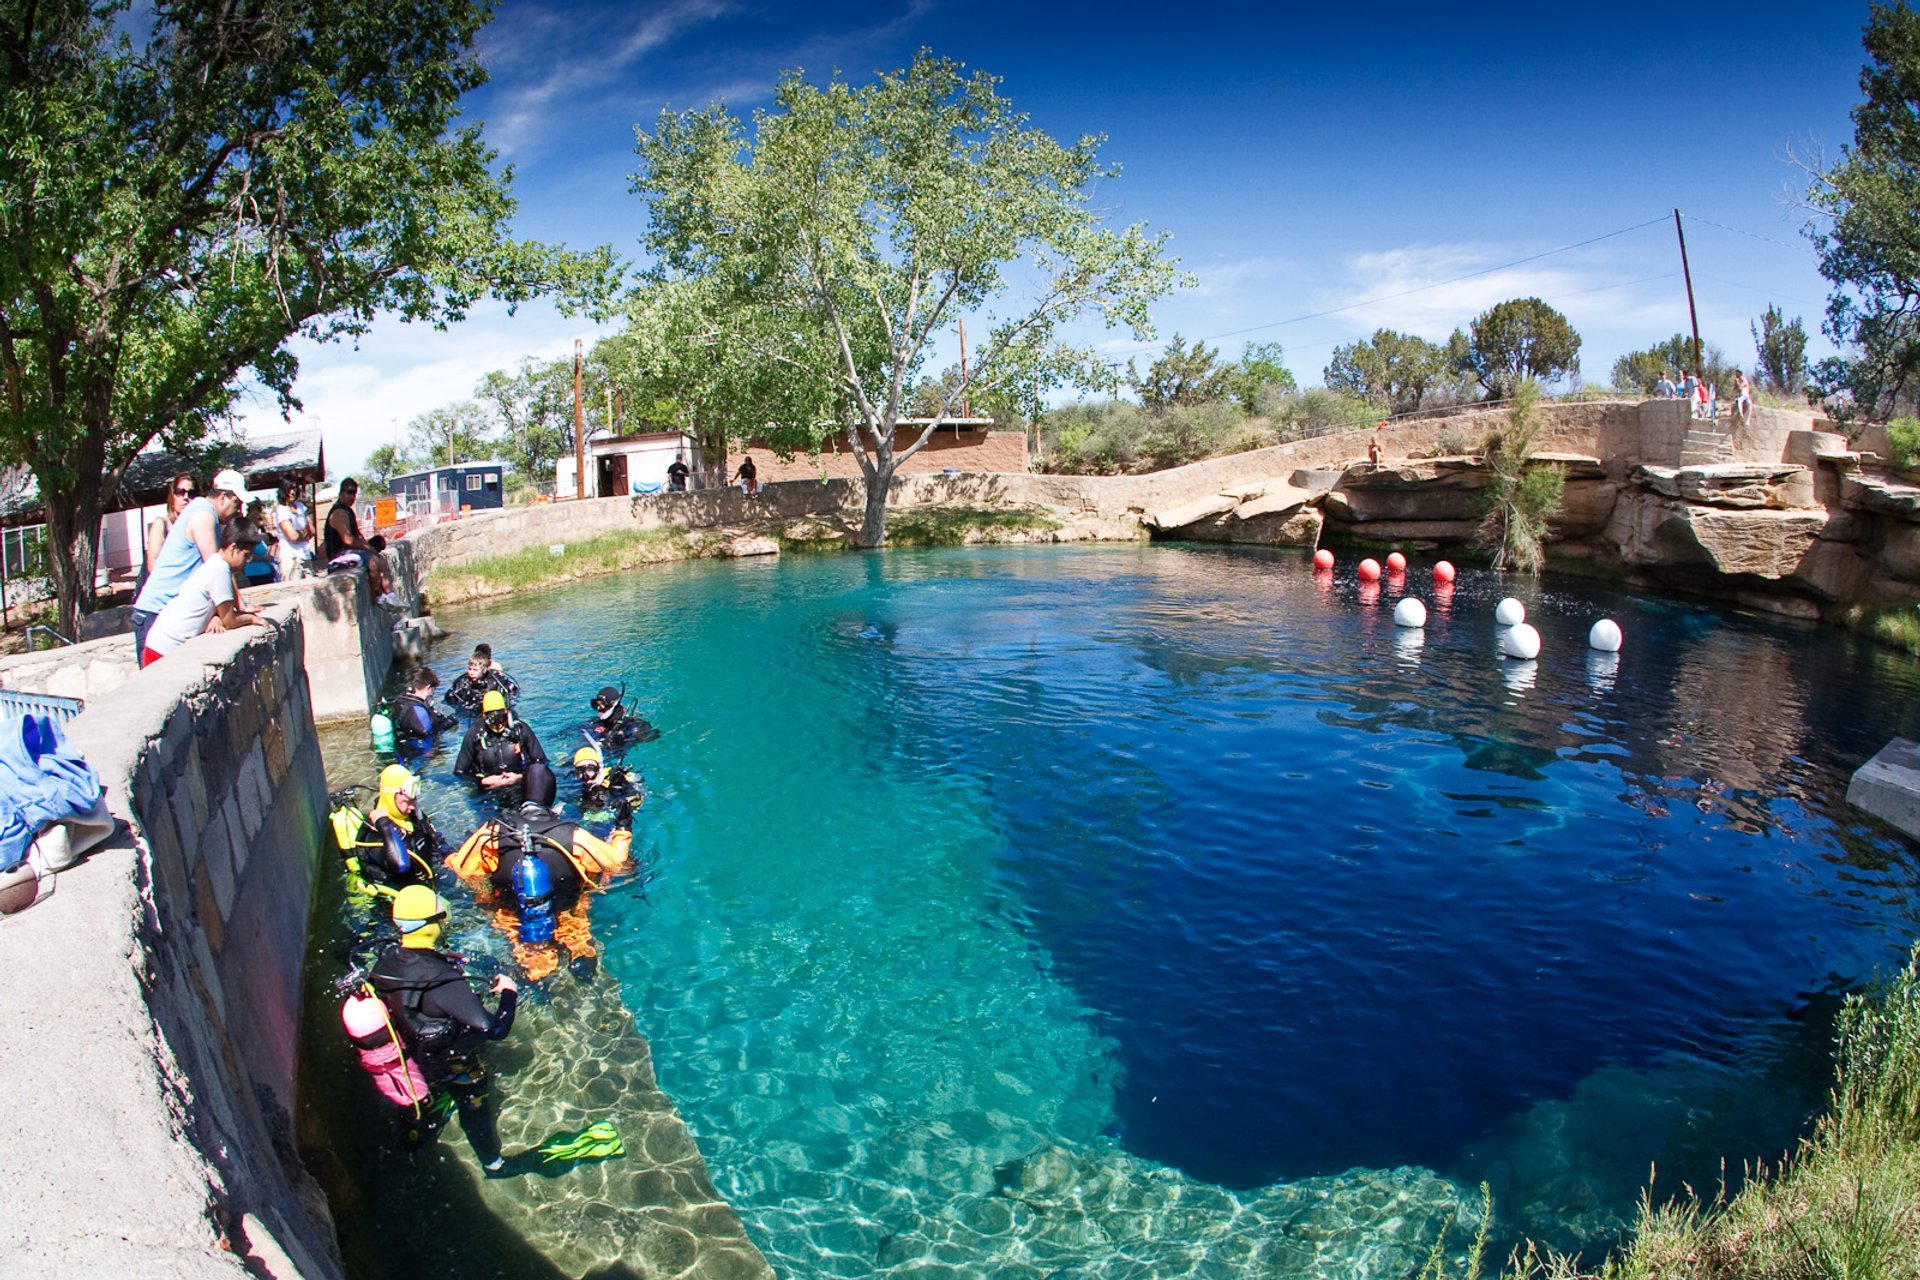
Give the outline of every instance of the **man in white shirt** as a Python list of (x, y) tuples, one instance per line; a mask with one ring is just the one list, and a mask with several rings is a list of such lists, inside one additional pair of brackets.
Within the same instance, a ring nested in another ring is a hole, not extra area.
[(266, 625), (261, 615), (237, 608), (233, 575), (239, 571), (262, 534), (256, 525), (236, 519), (219, 527), (217, 553), (192, 571), (176, 595), (159, 611), (146, 635), (140, 659), (143, 668), (208, 630), (223, 631), (237, 627)]

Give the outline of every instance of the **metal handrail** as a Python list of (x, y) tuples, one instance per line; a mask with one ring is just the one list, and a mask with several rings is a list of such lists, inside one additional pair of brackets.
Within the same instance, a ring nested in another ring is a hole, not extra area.
[(26, 630), (27, 649), (30, 654), (36, 650), (35, 639), (36, 633), (44, 633), (66, 646), (72, 646), (76, 641), (63, 635), (52, 627), (40, 624), (31, 624)]

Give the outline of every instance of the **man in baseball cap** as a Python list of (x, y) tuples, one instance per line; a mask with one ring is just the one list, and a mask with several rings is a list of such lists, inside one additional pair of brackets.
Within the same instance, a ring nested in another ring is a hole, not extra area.
[(231, 467), (215, 474), (210, 492), (189, 502), (174, 522), (144, 587), (134, 601), (132, 616), (136, 654), (144, 653), (147, 633), (160, 611), (178, 595), (187, 580), (201, 565), (219, 557), (219, 524), (233, 520), (239, 513), (246, 489), (244, 477)]

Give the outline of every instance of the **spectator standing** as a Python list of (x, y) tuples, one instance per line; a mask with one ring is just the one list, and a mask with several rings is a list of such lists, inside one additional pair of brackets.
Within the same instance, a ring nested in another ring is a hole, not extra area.
[(1671, 371), (1664, 371), (1654, 387), (1654, 394), (1656, 398), (1664, 399), (1675, 398), (1678, 392), (1676, 385), (1672, 379)]
[(157, 562), (167, 536), (183, 509), (196, 496), (197, 482), (191, 472), (176, 473), (169, 484), (163, 512), (147, 523), (144, 534), (144, 554), (136, 594), (143, 589)]
[(147, 633), (161, 611), (179, 594), (189, 576), (204, 563), (220, 558), (219, 525), (237, 517), (246, 485), (241, 474), (229, 468), (214, 476), (211, 492), (205, 497), (196, 497), (188, 501), (168, 533), (146, 583), (137, 595), (131, 612), (136, 653), (144, 653)]
[(1741, 425), (1745, 426), (1751, 419), (1753, 407), (1751, 383), (1743, 371), (1735, 369), (1734, 378), (1736, 394), (1734, 412)]
[(280, 580), (291, 581), (306, 577), (312, 573), (313, 541), (313, 524), (311, 512), (305, 503), (299, 501), (297, 487), (293, 481), (285, 480), (279, 486), (274, 522), (279, 548)]
[(239, 519), (220, 527), (215, 555), (191, 571), (180, 589), (159, 612), (143, 637), (141, 667), (149, 665), (204, 632), (266, 625), (261, 615), (237, 608), (233, 578), (261, 537), (261, 531), (249, 522)]
[(687, 492), (690, 469), (685, 462), (683, 453), (676, 453), (674, 461), (667, 470), (669, 492)]

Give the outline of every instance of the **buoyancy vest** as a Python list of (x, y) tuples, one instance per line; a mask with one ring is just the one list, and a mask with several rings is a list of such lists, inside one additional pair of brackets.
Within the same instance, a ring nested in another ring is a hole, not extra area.
[(422, 1009), (427, 992), (453, 982), (465, 983), (466, 978), (459, 965), (436, 951), (393, 945), (380, 957), (370, 973), (370, 983), (386, 1004), (408, 1047), (417, 1054), (438, 1055), (450, 1050), (464, 1028), (452, 1017), (430, 1015)]

